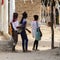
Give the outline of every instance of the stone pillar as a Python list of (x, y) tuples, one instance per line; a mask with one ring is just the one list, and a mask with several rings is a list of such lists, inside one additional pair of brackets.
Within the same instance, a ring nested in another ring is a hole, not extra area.
[(3, 20), (4, 16), (3, 18), (4, 12), (4, 4), (2, 4), (2, 0), (0, 0), (0, 13), (1, 11), (0, 16), (0, 20), (1, 18), (0, 23), (0, 31), (3, 31)]
[(3, 13), (4, 15), (3, 18), (4, 16), (3, 21), (3, 31), (4, 33), (8, 33), (8, 0), (4, 0), (4, 13)]
[(11, 23), (13, 16), (14, 11), (15, 13), (15, 0), (10, 0), (10, 21)]
[(0, 1), (0, 32), (1, 30), (1, 0)]

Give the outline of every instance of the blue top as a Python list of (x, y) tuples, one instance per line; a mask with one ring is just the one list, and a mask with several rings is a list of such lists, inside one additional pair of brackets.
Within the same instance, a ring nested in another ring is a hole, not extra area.
[(19, 24), (22, 24), (22, 32), (21, 33), (25, 32), (27, 22), (26, 19), (23, 19), (21, 23)]

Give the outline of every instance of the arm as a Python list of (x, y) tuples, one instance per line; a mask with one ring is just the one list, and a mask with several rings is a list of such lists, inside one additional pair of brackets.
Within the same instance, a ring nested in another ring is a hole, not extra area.
[(26, 28), (26, 30), (30, 33), (32, 32), (30, 30)]

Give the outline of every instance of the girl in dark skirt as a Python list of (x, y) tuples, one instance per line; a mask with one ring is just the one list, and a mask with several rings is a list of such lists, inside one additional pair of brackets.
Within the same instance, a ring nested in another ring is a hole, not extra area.
[(17, 28), (19, 25), (19, 23), (17, 19), (18, 17), (18, 13), (13, 13), (13, 21), (11, 22), (12, 28), (12, 37), (14, 41), (13, 44), (12, 51), (15, 51), (15, 47), (18, 41), (18, 36), (17, 31), (18, 29)]

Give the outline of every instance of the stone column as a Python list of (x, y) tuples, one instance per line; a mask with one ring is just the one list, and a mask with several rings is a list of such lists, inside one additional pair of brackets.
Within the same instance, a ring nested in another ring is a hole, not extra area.
[(3, 16), (4, 14), (3, 19), (3, 31), (4, 33), (8, 33), (8, 0), (4, 0), (4, 11)]
[(14, 11), (15, 13), (15, 0), (10, 0), (10, 21), (11, 23), (13, 16)]
[(0, 20), (1, 18), (0, 23), (0, 31), (3, 31), (3, 20), (4, 16), (3, 18), (4, 13), (3, 15), (4, 11), (4, 2), (2, 5), (2, 0), (0, 0), (0, 10), (1, 8), (0, 13), (1, 11), (0, 16)]
[(0, 32), (1, 30), (1, 0), (0, 1)]

